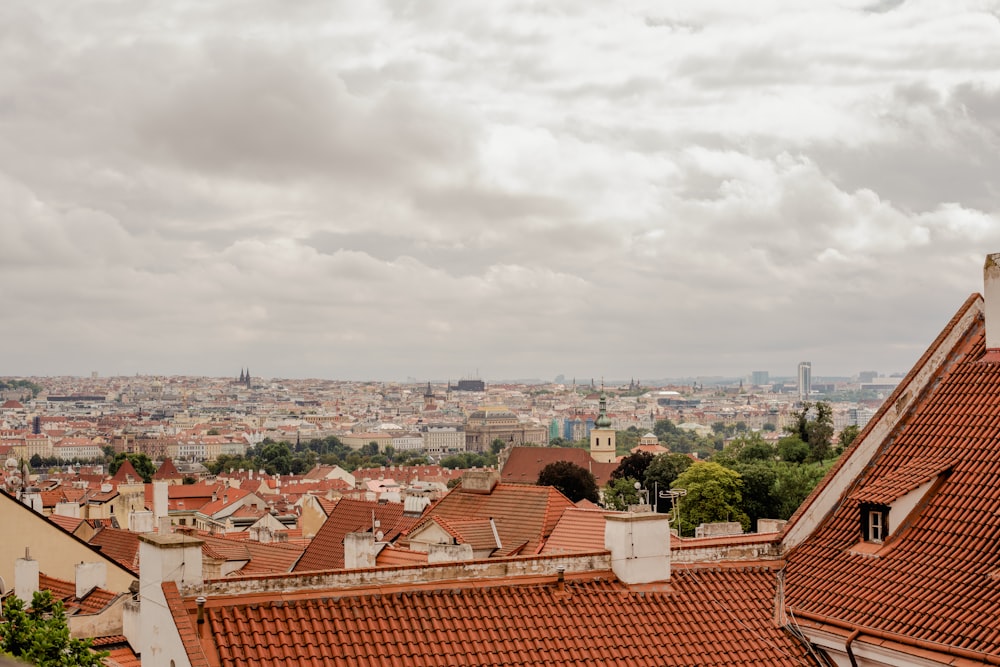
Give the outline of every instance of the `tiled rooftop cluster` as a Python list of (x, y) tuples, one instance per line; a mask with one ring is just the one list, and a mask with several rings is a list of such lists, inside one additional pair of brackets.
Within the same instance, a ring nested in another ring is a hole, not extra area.
[(609, 576), (567, 577), (562, 586), (552, 578), (427, 589), (349, 593), (341, 592), (249, 604), (233, 600), (209, 600), (205, 614), (218, 656), (209, 654), (207, 662), (225, 667), (264, 667), (290, 664), (318, 666), (387, 665), (591, 665), (595, 664), (648, 665), (807, 665), (804, 647), (769, 621), (776, 576), (774, 570), (762, 568), (687, 570), (668, 585), (631, 591)]

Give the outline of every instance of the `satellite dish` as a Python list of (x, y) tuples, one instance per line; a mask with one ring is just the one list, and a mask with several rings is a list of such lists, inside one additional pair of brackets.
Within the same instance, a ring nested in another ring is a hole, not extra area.
[(375, 535), (375, 539), (379, 542), (383, 540), (384, 536), (384, 535), (383, 531), (378, 531)]

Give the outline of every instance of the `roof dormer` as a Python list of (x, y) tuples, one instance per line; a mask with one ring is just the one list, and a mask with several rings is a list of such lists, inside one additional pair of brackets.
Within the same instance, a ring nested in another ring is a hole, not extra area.
[(875, 556), (905, 525), (910, 524), (915, 511), (931, 493), (941, 479), (949, 473), (954, 464), (953, 460), (931, 459), (921, 459), (912, 461), (872, 481), (850, 495), (850, 499), (858, 502), (860, 535), (861, 540), (851, 551)]

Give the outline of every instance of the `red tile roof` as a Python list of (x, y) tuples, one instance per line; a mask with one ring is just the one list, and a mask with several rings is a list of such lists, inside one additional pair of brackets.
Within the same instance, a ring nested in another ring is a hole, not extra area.
[(577, 448), (541, 447), (515, 446), (511, 451), (500, 473), (502, 482), (520, 484), (535, 484), (541, 471), (545, 466), (555, 462), (568, 461), (587, 469), (595, 476), (598, 486), (604, 486), (610, 479), (611, 473), (618, 467), (618, 463), (599, 463), (591, 457), (589, 451)]
[(95, 533), (88, 543), (101, 549), (101, 553), (116, 561), (129, 570), (135, 572), (139, 572), (139, 542), (137, 534), (128, 531), (106, 526)]
[(341, 498), (334, 508), (292, 570), (298, 572), (312, 570), (340, 569), (344, 567), (344, 538), (348, 533), (369, 531), (373, 531), (373, 519), (381, 524), (375, 530), (383, 532), (385, 541), (391, 541), (414, 524), (417, 519), (403, 516), (403, 503), (378, 503)]
[(71, 533), (75, 532), (84, 521), (83, 519), (74, 517), (68, 517), (57, 515), (50, 515), (48, 519), (68, 532)]
[(576, 507), (566, 510), (552, 532), (542, 549), (541, 554), (575, 553), (586, 553), (605, 550), (605, 544), (604, 538), (606, 521), (605, 516), (611, 511), (596, 509), (583, 509)]
[(501, 548), (493, 555), (504, 556), (518, 552), (528, 554), (535, 554), (549, 536), (565, 510), (574, 507), (572, 503), (554, 488), (500, 483), (488, 494), (463, 491), (461, 486), (455, 488), (440, 500), (427, 511), (425, 517), (441, 517), (448, 521), (467, 521), (471, 519), (493, 519), (501, 542)]
[(124, 483), (130, 480), (137, 482), (142, 482), (142, 478), (137, 472), (129, 460), (126, 457), (110, 481), (116, 483)]
[[(893, 402), (913, 399), (899, 422), (880, 443), (867, 466), (828, 517), (788, 556), (787, 603), (799, 618), (828, 619), (832, 623), (890, 634), (900, 642), (927, 642), (950, 651), (974, 651), (1000, 657), (1000, 552), (997, 548), (1000, 521), (1000, 362), (983, 360), (985, 349), (983, 316), (976, 315), (956, 347), (932, 361), (925, 354), (920, 364), (938, 364), (922, 396), (896, 396)], [(905, 521), (882, 545), (866, 544), (867, 549), (851, 549), (861, 540), (859, 526), (862, 501), (888, 502), (941, 472), (938, 482)], [(860, 451), (858, 442), (843, 456), (849, 457)]]
[(179, 479), (183, 478), (170, 458), (165, 458), (152, 477), (153, 480), (163, 480)]
[(96, 587), (79, 599), (76, 595), (75, 582), (63, 580), (40, 573), (39, 578), (39, 589), (51, 591), (54, 598), (62, 601), (67, 615), (82, 614), (95, 614), (104, 610), (119, 596), (115, 592)]
[[(552, 576), (480, 581), (467, 584), (441, 584), (431, 588), (383, 587), (376, 592), (314, 591), (298, 599), (274, 594), (244, 604), (237, 598), (210, 598), (206, 604), (207, 632), (217, 648), (220, 667), (327, 665), (510, 665), (537, 666), (619, 664), (639, 667), (673, 665), (757, 665), (794, 666), (811, 664), (802, 645), (771, 622), (776, 573), (771, 568), (755, 567), (681, 570), (671, 582), (630, 590), (605, 573), (567, 576), (561, 588)], [(188, 603), (188, 629), (193, 609)]]

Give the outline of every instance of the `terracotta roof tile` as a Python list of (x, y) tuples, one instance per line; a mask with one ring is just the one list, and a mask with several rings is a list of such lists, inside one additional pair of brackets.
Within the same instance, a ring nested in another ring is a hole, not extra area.
[(549, 536), (565, 510), (573, 507), (572, 503), (554, 488), (500, 483), (488, 494), (464, 492), (460, 486), (450, 492), (427, 511), (426, 518), (441, 517), (448, 521), (467, 521), (471, 519), (493, 519), (502, 547), (493, 555), (504, 556), (517, 552), (535, 554)]
[(479, 582), (471, 586), (358, 594), (320, 590), (303, 599), (282, 599), (276, 594), (248, 605), (236, 599), (209, 599), (206, 609), (208, 628), (218, 650), (220, 667), (325, 665), (389, 665), (428, 666), (517, 664), (527, 666), (556, 665), (625, 664), (635, 667), (673, 665), (766, 665), (787, 666), (810, 664), (803, 646), (771, 622), (776, 572), (763, 567), (679, 571), (670, 584), (631, 591), (613, 579), (589, 576), (567, 578), (561, 590), (552, 578)]
[(77, 598), (74, 582), (60, 579), (39, 573), (39, 590), (50, 590), (54, 598), (62, 601), (67, 615), (82, 614), (95, 614), (105, 610), (119, 595), (115, 593), (101, 588), (94, 588), (81, 598)]
[(539, 473), (547, 464), (563, 461), (568, 461), (585, 468), (594, 474), (598, 486), (604, 486), (610, 479), (611, 473), (618, 467), (618, 463), (601, 463), (594, 461), (587, 450), (576, 448), (542, 447), (514, 446), (500, 473), (501, 482), (534, 485), (537, 481)]
[(341, 498), (334, 508), (294, 567), (293, 571), (340, 569), (344, 567), (344, 538), (348, 533), (373, 530), (373, 519), (380, 523), (378, 529), (384, 533), (384, 540), (390, 541), (396, 538), (401, 532), (411, 527), (417, 519), (403, 516), (404, 506), (400, 503), (378, 503)]
[[(1000, 570), (1000, 463), (1000, 363), (984, 360), (984, 322), (980, 313), (962, 339), (936, 369), (924, 395), (914, 397), (905, 415), (881, 443), (867, 468), (832, 513), (788, 558), (787, 601), (794, 611), (928, 642), (1000, 656), (1000, 579), (992, 575)], [(866, 554), (850, 547), (860, 542), (860, 502), (875, 499), (886, 503), (945, 470), (950, 469), (884, 545), (871, 545)]]
[(545, 554), (604, 551), (605, 547), (605, 516), (611, 512), (607, 510), (585, 509), (574, 507), (566, 510), (548, 538), (540, 553)]
[(95, 533), (89, 542), (92, 546), (99, 547), (102, 553), (133, 572), (139, 572), (139, 544), (138, 535), (128, 531), (106, 526)]

